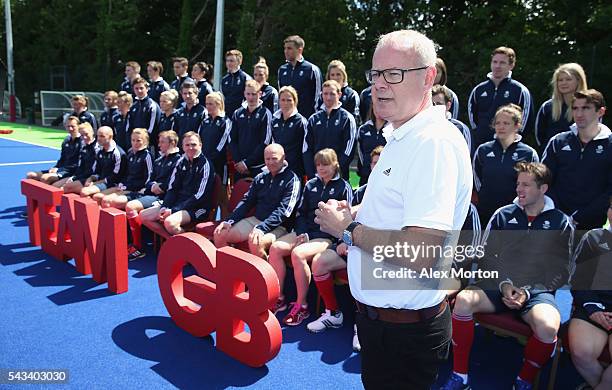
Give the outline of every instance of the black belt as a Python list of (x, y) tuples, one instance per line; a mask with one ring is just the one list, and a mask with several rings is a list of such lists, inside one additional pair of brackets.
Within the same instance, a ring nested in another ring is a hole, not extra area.
[(434, 306), (422, 309), (406, 309), (384, 308), (375, 307), (356, 301), (358, 312), (373, 320), (378, 320), (393, 323), (415, 323), (427, 320), (438, 315), (439, 314), (444, 311), (447, 305), (447, 300), (446, 298), (441, 302)]

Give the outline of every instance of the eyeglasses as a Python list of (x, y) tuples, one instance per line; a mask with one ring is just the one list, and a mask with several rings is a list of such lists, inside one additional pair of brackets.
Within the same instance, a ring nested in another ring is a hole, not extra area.
[(381, 70), (376, 70), (372, 69), (365, 72), (366, 79), (370, 84), (374, 84), (377, 81), (381, 74), (386, 82), (389, 84), (398, 84), (404, 81), (404, 73), (413, 71), (422, 70), (428, 68), (428, 66), (423, 66), (421, 67), (405, 69), (394, 68)]

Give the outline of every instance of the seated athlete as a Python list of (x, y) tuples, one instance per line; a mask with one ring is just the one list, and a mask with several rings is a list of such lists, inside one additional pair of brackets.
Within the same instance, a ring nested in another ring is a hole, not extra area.
[(93, 172), (97, 150), (97, 143), (93, 128), (89, 122), (79, 124), (78, 129), (82, 145), (79, 154), (77, 165), (73, 174), (73, 176), (66, 177), (54, 183), (53, 185), (59, 188), (63, 188), (64, 193), (71, 193), (80, 194), (80, 192), (86, 182), (91, 176)]
[[(569, 326), (569, 342), (572, 361), (577, 370), (591, 387), (582, 387), (586, 389), (612, 389), (612, 366), (604, 368), (598, 359), (605, 348), (612, 349), (612, 232), (609, 227), (590, 230), (584, 235), (575, 251), (576, 269), (572, 279), (572, 292), (575, 307)], [(612, 226), (612, 197), (607, 212), (608, 223)]]
[(101, 207), (112, 207), (124, 209), (128, 201), (139, 197), (143, 195), (145, 190), (145, 185), (150, 179), (153, 169), (153, 159), (151, 153), (148, 149), (149, 143), (149, 135), (146, 129), (142, 128), (137, 128), (132, 131), (131, 142), (132, 146), (127, 155), (127, 170), (125, 178), (116, 186), (109, 188), (102, 192), (94, 195), (92, 198), (100, 203)]
[(184, 232), (188, 226), (206, 220), (212, 207), (211, 201), (214, 189), (215, 175), (214, 169), (211, 163), (202, 153), (202, 143), (199, 135), (194, 132), (188, 132), (183, 135), (182, 143), (184, 154), (178, 161), (171, 175), (162, 205), (155, 205), (142, 211), (140, 215), (143, 224), (153, 231), (162, 234), (176, 235)]
[[(484, 235), (485, 255), (483, 268), (499, 270), (499, 279), (494, 280), (482, 279), (463, 290), (457, 295), (452, 315), (453, 371), (443, 389), (469, 389), (468, 368), (469, 356), (474, 337), (474, 325), (473, 314), (478, 313), (488, 313), (513, 312), (529, 325), (533, 332), (525, 347), (523, 365), (514, 384), (514, 389), (530, 389), (539, 369), (546, 364), (554, 352), (560, 323), (560, 315), (554, 299), (554, 289), (568, 283), (569, 275), (567, 269), (570, 263), (573, 234), (573, 227), (568, 217), (554, 206), (554, 202), (545, 195), (551, 179), (550, 172), (544, 164), (520, 162), (515, 166), (518, 173), (516, 192), (517, 196), (513, 204), (502, 207), (493, 214)], [(548, 272), (558, 273), (553, 275)]]
[(97, 132), (97, 142), (99, 147), (96, 152), (93, 175), (87, 180), (86, 180), (80, 193), (82, 197), (92, 196), (115, 186), (120, 182), (124, 175), (126, 164), (126, 153), (115, 142), (113, 138), (113, 130), (107, 126), (101, 126)]
[(153, 171), (149, 180), (145, 185), (145, 189), (144, 193), (135, 198), (128, 201), (125, 208), (128, 225), (132, 234), (133, 245), (128, 248), (128, 256), (129, 260), (134, 260), (145, 256), (140, 237), (142, 223), (138, 212), (156, 205), (161, 205), (166, 191), (167, 191), (170, 177), (181, 155), (177, 146), (178, 142), (178, 135), (173, 130), (168, 131), (164, 131), (159, 134), (158, 148), (161, 154), (153, 163)]
[[(300, 195), (301, 183), (299, 178), (289, 169), (284, 157), (284, 148), (279, 144), (270, 144), (264, 150), (264, 160), (265, 166), (261, 173), (255, 177), (248, 191), (229, 217), (215, 228), (214, 235), (214, 242), (217, 247), (248, 241), (249, 249), (251, 253), (267, 260), (267, 250), (273, 242), (288, 232)], [(255, 207), (255, 216), (246, 217), (249, 211)]]
[[(294, 232), (285, 235), (271, 245), (269, 260), (278, 275), (281, 289), (281, 294), (273, 310), (275, 313), (286, 309), (287, 305), (283, 294), (283, 290), (286, 268), (283, 257), (290, 255), (297, 289), (297, 296), (296, 301), (290, 304), (291, 308), (289, 313), (284, 317), (283, 321), (286, 325), (297, 326), (310, 315), (307, 304), (307, 294), (311, 279), (311, 272), (308, 264), (314, 257), (327, 249), (334, 240), (332, 236), (321, 231), (318, 224), (314, 222), (315, 215), (319, 202), (326, 202), (330, 199), (352, 201), (352, 189), (349, 183), (342, 179), (340, 175), (340, 167), (337, 156), (334, 150), (330, 148), (325, 148), (315, 154), (314, 159), (317, 172), (315, 177), (306, 182), (298, 210)], [(340, 327), (343, 321), (342, 314), (337, 307), (329, 305), (322, 319), (334, 318), (325, 323), (332, 327)], [(313, 328), (313, 331), (321, 331), (325, 329), (324, 322), (319, 322), (320, 327)], [(317, 286), (319, 282), (315, 279)]]
[[(339, 327), (342, 323), (342, 314), (339, 309), (334, 288), (334, 283), (332, 272), (346, 268), (347, 264), (347, 260), (348, 246), (341, 240), (336, 243), (333, 243), (329, 248), (313, 257), (311, 267), (316, 286), (322, 299), (326, 309), (319, 319), (307, 324), (307, 329), (315, 333), (323, 331), (330, 327)], [(365, 194), (367, 183), (354, 191), (352, 199), (351, 213), (355, 214)], [(373, 171), (378, 162), (381, 153), (384, 147), (379, 145), (370, 154), (370, 171)], [(354, 351), (359, 352), (361, 348), (357, 334), (357, 328), (355, 323), (352, 345)]]
[(27, 173), (26, 178), (40, 181), (48, 184), (52, 184), (62, 179), (73, 175), (77, 165), (82, 144), (78, 127), (80, 122), (77, 116), (69, 116), (64, 123), (65, 128), (68, 133), (62, 143), (60, 157), (54, 166), (48, 170), (40, 171), (36, 172), (32, 171)]

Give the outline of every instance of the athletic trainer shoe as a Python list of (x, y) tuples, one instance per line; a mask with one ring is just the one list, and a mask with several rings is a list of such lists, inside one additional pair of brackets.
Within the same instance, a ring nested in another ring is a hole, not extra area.
[(441, 387), (441, 390), (469, 390), (472, 388), (468, 385), (470, 384), (465, 384), (464, 385), (463, 380), (460, 376), (453, 372), (446, 383)]
[(276, 301), (274, 305), (271, 310), (273, 313), (274, 314), (278, 314), (276, 313), (281, 312), (287, 309), (287, 305), (285, 299), (279, 297)]
[(282, 322), (287, 325), (292, 326), (296, 326), (301, 324), (304, 320), (310, 316), (310, 311), (306, 308), (302, 307), (302, 305), (296, 302), (289, 303), (291, 308), (289, 313), (283, 318)]
[(514, 384), (513, 389), (514, 390), (531, 390), (532, 388), (532, 384), (528, 383), (530, 382), (525, 381), (520, 378), (517, 378)]
[(352, 347), (354, 352), (359, 352), (361, 351), (361, 347), (360, 342), (358, 336), (356, 323), (354, 326), (354, 333), (352, 341)]
[(146, 252), (138, 250), (136, 247), (132, 246), (131, 245), (128, 249), (128, 261), (131, 261), (136, 260), (142, 258), (146, 256)]
[(332, 315), (331, 311), (326, 309), (325, 311), (318, 319), (307, 324), (307, 329), (312, 332), (316, 333), (324, 331), (328, 328), (338, 328), (342, 326), (343, 320), (343, 316), (342, 312), (338, 310)]

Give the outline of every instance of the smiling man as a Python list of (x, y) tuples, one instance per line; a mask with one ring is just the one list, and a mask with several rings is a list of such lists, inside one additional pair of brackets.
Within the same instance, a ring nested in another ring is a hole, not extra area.
[(574, 222), (581, 231), (600, 227), (605, 223), (608, 201), (612, 193), (612, 132), (608, 127), (599, 122), (605, 113), (606, 109), (603, 95), (598, 90), (591, 89), (575, 92), (572, 104), (572, 111), (575, 122), (568, 131), (557, 134), (549, 142), (544, 152), (543, 161), (551, 171), (553, 177), (550, 195), (561, 210), (572, 217)]
[(473, 132), (473, 142), (472, 146), (474, 150), (482, 143), (492, 140), (494, 133), (491, 126), (491, 122), (497, 109), (501, 106), (513, 103), (519, 105), (523, 111), (523, 118), (520, 131), (529, 132), (533, 126), (534, 120), (532, 99), (529, 91), (524, 85), (512, 78), (512, 71), (516, 64), (516, 54), (512, 48), (502, 46), (495, 49), (491, 55), (491, 72), (487, 74), (487, 79), (476, 86), (470, 94), (468, 102), (468, 111), (470, 122)]
[(356, 320), (362, 351), (362, 382), (367, 389), (397, 388), (428, 389), (435, 380), (439, 366), (448, 356), (451, 335), (450, 312), (446, 303), (446, 292), (433, 280), (416, 281), (376, 280), (372, 273), (374, 263), (392, 269), (398, 265), (417, 272), (440, 264), (436, 256), (407, 259), (398, 255), (384, 258), (381, 263), (375, 263), (373, 256), (374, 248), (383, 245), (387, 250), (406, 245), (418, 250), (421, 245), (454, 245), (456, 240), (450, 232), (460, 230), (468, 211), (472, 186), (472, 174), (468, 148), (462, 136), (446, 118), (444, 107), (433, 107), (431, 91), (436, 74), (434, 42), (416, 31), (402, 30), (383, 35), (379, 40), (372, 61), (372, 69), (366, 72), (366, 77), (372, 86), (372, 100), (377, 116), (391, 123), (392, 132), (376, 166), (369, 177), (368, 191), (353, 221), (349, 206), (344, 202), (330, 201), (319, 204), (315, 220), (325, 232), (342, 239), (349, 247), (347, 264), (351, 293), (356, 300), (359, 313)]
[(442, 390), (463, 390), (470, 389), (468, 378), (469, 356), (474, 338), (474, 313), (516, 312), (529, 325), (533, 332), (525, 347), (523, 365), (515, 381), (513, 390), (529, 390), (540, 368), (546, 364), (554, 352), (560, 323), (560, 314), (555, 302), (554, 290), (569, 282), (568, 269), (573, 237), (573, 227), (568, 217), (555, 207), (554, 202), (546, 195), (550, 182), (550, 173), (544, 164), (520, 162), (515, 167), (518, 174), (516, 185), (516, 198), (512, 204), (500, 208), (493, 215), (484, 234), (485, 261), (479, 262), (480, 269), (499, 271), (499, 280), (478, 280), (475, 285), (469, 286), (457, 295), (452, 316), (453, 372)]

